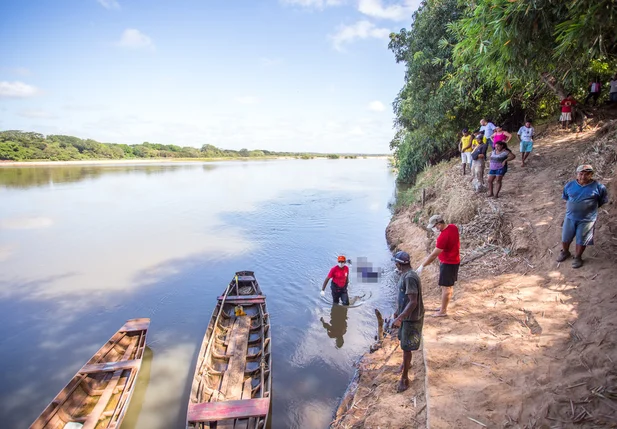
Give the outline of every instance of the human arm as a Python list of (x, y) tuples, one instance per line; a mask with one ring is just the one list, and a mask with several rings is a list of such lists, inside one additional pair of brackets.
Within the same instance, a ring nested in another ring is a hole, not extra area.
[(438, 256), (443, 250), (436, 247), (433, 251), (422, 263), (419, 267), (419, 269), (423, 269), (426, 266), (430, 265)]
[(506, 143), (509, 142), (512, 137), (512, 134), (506, 131), (502, 131), (503, 133), (506, 137)]
[(401, 313), (393, 320), (392, 325), (394, 327), (399, 327), (404, 319), (408, 318), (410, 314), (414, 311), (418, 303), (418, 296), (417, 292), (412, 294), (407, 294), (408, 299), (409, 299), (407, 304)]
[(598, 207), (600, 207), (603, 205), (608, 203), (608, 194), (607, 190), (605, 186), (600, 184), (599, 189)]
[(333, 274), (332, 269), (331, 269), (324, 281), (322, 286), (321, 291), (323, 292), (327, 286), (328, 283), (331, 278), (332, 280)]
[(506, 165), (507, 163), (508, 162), (514, 159), (515, 159), (516, 156), (510, 151), (508, 151), (508, 155), (506, 159), (505, 159), (503, 164)]

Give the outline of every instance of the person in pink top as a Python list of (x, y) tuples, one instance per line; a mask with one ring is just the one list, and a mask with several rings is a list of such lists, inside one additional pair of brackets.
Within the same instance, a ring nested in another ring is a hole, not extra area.
[(500, 142), (504, 142), (508, 143), (512, 137), (512, 135), (508, 132), (503, 130), (503, 128), (499, 126), (495, 127), (495, 132), (492, 139), (493, 141), (493, 150), (494, 148), (496, 143)]

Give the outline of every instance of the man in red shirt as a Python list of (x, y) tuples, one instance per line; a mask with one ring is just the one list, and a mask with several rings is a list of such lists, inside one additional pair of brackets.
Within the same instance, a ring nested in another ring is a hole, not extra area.
[(347, 260), (345, 256), (338, 256), (338, 264), (331, 268), (322, 286), (321, 295), (325, 295), (324, 291), (327, 285), (329, 280), (331, 280), (331, 290), (333, 302), (334, 304), (338, 304), (340, 299), (342, 305), (349, 306), (349, 301), (347, 289), (349, 281), (349, 270), (346, 264)]
[(572, 119), (572, 107), (576, 105), (577, 103), (575, 99), (573, 99), (571, 94), (568, 94), (567, 97), (560, 102), (561, 108), (561, 113), (560, 120), (564, 129), (567, 129), (569, 124)]
[(419, 275), (425, 266), (429, 265), (437, 258), (439, 258), (440, 264), (440, 271), (438, 284), (442, 289), (442, 300), (441, 307), (435, 311), (432, 317), (443, 317), (447, 316), (447, 308), (453, 293), (453, 287), (458, 278), (458, 272), (460, 264), (460, 241), (458, 228), (453, 224), (446, 224), (441, 215), (434, 215), (429, 219), (428, 228), (439, 234), (436, 241), (436, 246), (434, 250), (418, 268), (416, 271)]

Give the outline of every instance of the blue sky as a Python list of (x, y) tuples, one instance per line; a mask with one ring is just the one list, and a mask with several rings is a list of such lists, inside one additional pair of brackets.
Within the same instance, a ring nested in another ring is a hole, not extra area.
[(222, 148), (239, 148), (299, 151), (385, 153), (393, 135), (391, 103), (403, 84), (404, 69), (387, 49), (388, 33), (408, 26), (420, 0), (1, 0), (0, 5), (0, 129), (34, 130), (46, 134), (68, 134), (100, 141), (133, 144), (146, 141), (199, 147), (206, 142)]

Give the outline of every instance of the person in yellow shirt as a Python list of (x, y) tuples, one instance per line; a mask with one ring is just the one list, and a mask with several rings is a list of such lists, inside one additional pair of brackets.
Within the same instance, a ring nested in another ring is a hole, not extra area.
[(462, 167), (463, 175), (467, 174), (466, 173), (466, 168), (468, 164), (471, 173), (471, 165), (472, 161), (471, 154), (473, 150), (472, 145), (473, 136), (469, 132), (467, 128), (462, 130), (463, 134), (459, 143), (459, 147), (458, 148), (461, 154)]

